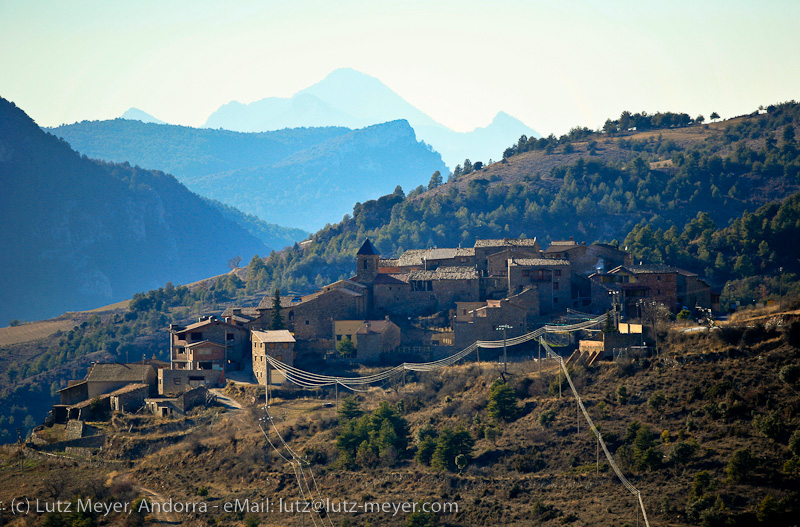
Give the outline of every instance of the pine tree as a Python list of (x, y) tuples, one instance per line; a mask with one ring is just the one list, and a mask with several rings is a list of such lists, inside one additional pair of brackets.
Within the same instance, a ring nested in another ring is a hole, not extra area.
[(498, 379), (492, 385), (490, 389), (489, 402), (487, 409), (489, 415), (496, 420), (500, 420), (509, 421), (514, 419), (519, 411), (516, 402), (516, 395), (513, 390), (507, 383), (503, 382)]
[(281, 312), (281, 307), (280, 290), (276, 288), (274, 293), (272, 309), (272, 319), (270, 325), (270, 330), (276, 330), (285, 329), (285, 324)]

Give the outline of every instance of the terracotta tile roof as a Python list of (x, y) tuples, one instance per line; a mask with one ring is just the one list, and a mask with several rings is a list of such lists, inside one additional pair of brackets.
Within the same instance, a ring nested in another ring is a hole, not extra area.
[(417, 280), (459, 280), (478, 279), (478, 272), (475, 268), (467, 267), (440, 267), (435, 270), (431, 271), (415, 270), (410, 272), (408, 276), (408, 281)]
[(423, 266), (426, 261), (436, 261), (453, 259), (459, 257), (471, 257), (475, 255), (475, 248), (432, 248), (428, 249), (412, 249), (406, 251), (396, 259), (381, 261), (381, 265), (385, 267), (394, 267)]
[(356, 332), (356, 334), (383, 333), (395, 325), (391, 321), (387, 320), (377, 320), (371, 321), (367, 320), (361, 325)]
[(662, 264), (641, 264), (639, 265), (633, 265), (621, 266), (609, 272), (613, 272), (620, 268), (628, 271), (634, 274), (656, 274), (675, 273), (687, 276), (698, 276), (693, 273), (674, 267)]
[(396, 278), (390, 274), (378, 274), (374, 280), (373, 284), (402, 284), (406, 282), (404, 282)]
[(135, 391), (144, 388), (148, 388), (147, 384), (136, 383), (138, 384), (130, 384), (126, 386), (112, 392), (108, 396), (114, 396)]
[(505, 238), (503, 239), (488, 239), (484, 240), (480, 239), (476, 240), (474, 247), (476, 248), (483, 247), (493, 247), (516, 246), (532, 246), (537, 245), (537, 238), (519, 238), (515, 239)]
[(294, 343), (296, 341), (292, 334), (287, 330), (280, 330), (258, 331), (254, 330), (251, 332), (254, 341), (257, 340), (260, 342), (269, 343)]
[(185, 348), (196, 348), (207, 347), (211, 346), (212, 347), (224, 348), (227, 346), (212, 341), (206, 340), (186, 345)]
[(188, 325), (184, 327), (180, 327), (169, 330), (173, 333), (178, 334), (183, 333), (204, 327), (210, 325), (217, 325), (217, 324), (226, 326), (240, 330), (244, 330), (239, 326), (237, 326), (216, 318), (212, 319), (208, 319), (204, 320)]
[[(297, 304), (299, 299), (303, 298), (298, 295), (280, 295), (280, 302), (281, 308), (287, 308)], [(273, 303), (274, 295), (265, 295), (260, 302), (257, 309), (263, 310), (268, 309), (272, 309)]]
[(93, 365), (86, 378), (87, 382), (131, 382), (146, 383), (148, 372), (156, 370), (152, 365), (134, 364), (108, 363), (98, 363)]
[(555, 259), (536, 258), (532, 259), (515, 259), (511, 260), (511, 265), (524, 266), (539, 267), (562, 266), (570, 266), (571, 264), (568, 260), (560, 259)]

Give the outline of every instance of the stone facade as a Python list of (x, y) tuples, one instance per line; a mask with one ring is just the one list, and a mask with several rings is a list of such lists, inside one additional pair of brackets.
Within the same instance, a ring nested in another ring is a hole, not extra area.
[(595, 273), (589, 277), (592, 282), (592, 301), (595, 306), (611, 306), (611, 293), (617, 296), (622, 308), (622, 315), (635, 318), (640, 316), (638, 304), (641, 301), (661, 303), (672, 311), (677, 313), (684, 305), (691, 309), (696, 306), (711, 308), (711, 291), (709, 286), (697, 278), (696, 274), (665, 265), (637, 265), (635, 266), (620, 266), (607, 273)]
[(249, 331), (242, 326), (217, 319), (216, 317), (201, 317), (198, 322), (184, 327), (175, 325), (170, 326), (171, 359), (172, 368), (189, 369), (193, 368), (186, 362), (192, 362), (188, 357), (187, 352), (191, 346), (204, 341), (214, 343), (224, 348), (224, 356), (223, 363), (229, 370), (239, 370), (249, 357)]
[(158, 394), (164, 396), (174, 396), (199, 386), (212, 387), (222, 386), (225, 381), (224, 371), (214, 370), (172, 370), (160, 369), (158, 372)]
[[(267, 355), (279, 361), (292, 366), (294, 363), (295, 350), (294, 352), (295, 339), (288, 330), (254, 331), (251, 338), (252, 342), (252, 356), (253, 372), (256, 379), (260, 384), (266, 384), (268, 376), (267, 360), (266, 359)], [(273, 383), (276, 379), (270, 379)]]
[(455, 345), (459, 348), (468, 346), (477, 340), (497, 340), (502, 339), (502, 333), (497, 333), (497, 328), (503, 325), (513, 326), (505, 332), (508, 338), (521, 335), (527, 332), (527, 308), (517, 304), (508, 299), (490, 300), (483, 306), (469, 312), (467, 317), (463, 316), (453, 324), (454, 331)]
[(571, 306), (570, 302), (572, 293), (571, 280), (571, 267), (569, 261), (552, 259), (538, 258), (534, 259), (508, 260), (508, 292), (513, 293), (521, 291), (525, 288), (535, 286), (539, 293), (539, 313), (543, 314), (564, 311)]

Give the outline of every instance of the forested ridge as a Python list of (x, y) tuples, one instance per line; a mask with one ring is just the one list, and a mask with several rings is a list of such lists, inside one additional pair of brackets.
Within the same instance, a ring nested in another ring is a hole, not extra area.
[[(311, 242), (250, 260), (248, 268), (194, 289), (169, 286), (135, 296), (126, 316), (100, 321), (40, 344), (44, 355), (26, 371), (2, 369), (8, 381), (1, 400), (15, 405), (16, 424), (32, 413), (38, 421), (43, 417), (32, 403), (48, 396), (70, 376), (53, 374), (51, 365), (72, 364), (70, 375), (80, 374), (75, 361), (92, 353), (101, 358), (120, 359), (129, 345), (147, 356), (164, 352), (165, 328), (169, 322), (182, 323), (199, 314), (219, 312), (230, 304), (254, 305), (259, 297), (278, 287), (284, 292), (304, 293), (354, 273), (354, 254), (367, 236), (386, 258), (411, 248), (472, 246), (476, 238), (538, 237), (544, 247), (551, 240), (573, 236), (578, 240), (607, 242), (627, 247), (637, 260), (669, 263), (698, 273), (719, 288), (725, 285), (723, 300), (750, 302), (798, 291), (798, 249), (792, 241), (800, 238), (800, 152), (796, 135), (800, 122), (800, 105), (793, 102), (772, 106), (766, 114), (755, 114), (721, 123), (636, 132), (579, 132), (550, 141), (551, 148), (518, 148), (533, 143), (522, 137), (514, 152), (498, 163), (467, 162), (447, 178), (434, 173), (427, 188), (419, 187), (406, 193), (399, 187), (394, 193), (355, 205), (352, 214), (312, 235)], [(6, 421), (4, 440), (8, 440), (13, 429)]]

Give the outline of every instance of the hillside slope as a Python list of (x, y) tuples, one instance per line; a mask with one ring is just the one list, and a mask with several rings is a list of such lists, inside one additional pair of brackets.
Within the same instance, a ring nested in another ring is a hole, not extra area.
[[(269, 409), (274, 418), (261, 428), (263, 390), (230, 386), (226, 393), (252, 406), (241, 410), (217, 407), (195, 409), (187, 418), (164, 419), (146, 415), (117, 415), (99, 427), (106, 436), (103, 451), (91, 461), (73, 455), (65, 467), (62, 458), (31, 457), (19, 471), (16, 447), (3, 447), (0, 471), (7, 483), (0, 491), (0, 499), (48, 493), (54, 499), (135, 499), (148, 489), (167, 489), (174, 502), (216, 504), (248, 499), (252, 503), (298, 500), (298, 484), (308, 480), (314, 498), (328, 503), (450, 503), (459, 507), (430, 514), (332, 509), (332, 524), (364, 525), (636, 525), (637, 500), (616, 477), (578, 410), (569, 387), (550, 362), (539, 367), (534, 361), (512, 362), (504, 386), (497, 363), (464, 363), (437, 371), (407, 375), (406, 383), (372, 389), (333, 409), (333, 391), (322, 394), (326, 401), (303, 397), (301, 391), (283, 390)], [(658, 357), (627, 358), (571, 368), (573, 383), (615, 461), (631, 485), (639, 491), (651, 525), (793, 525), (798, 513), (800, 450), (797, 383), (800, 324), (773, 318), (770, 327), (730, 327), (707, 334), (671, 332)], [(207, 512), (183, 509), (173, 521), (199, 526), (212, 519), (220, 525), (311, 523), (311, 513), (302, 518), (295, 512), (248, 509), (236, 516), (211, 507)], [(293, 452), (304, 459), (302, 474), (289, 461)], [(356, 446), (352, 440), (374, 428), (380, 429)], [(54, 426), (45, 435), (56, 440), (63, 431)], [(466, 451), (458, 466), (449, 456)], [(498, 418), (498, 401), (507, 412)], [(127, 467), (121, 485), (120, 468)]]
[(416, 140), (414, 132), (405, 121), (397, 121), (355, 130), (338, 127), (288, 129), (265, 133), (245, 133), (151, 124), (118, 119), (110, 121), (78, 123), (51, 129), (54, 134), (65, 138), (74, 148), (90, 157), (119, 162), (127, 162), (172, 173), (191, 190), (274, 224), (314, 231), (326, 224), (339, 221), (355, 202), (367, 200), (392, 191), (398, 184), (409, 189), (426, 182), (434, 171), (447, 172), (438, 154)]
[(266, 246), (187, 189), (171, 176), (130, 166), (96, 162), (80, 156), (66, 143), (42, 131), (22, 110), (2, 98), (0, 102), (0, 171), (5, 189), (0, 197), (0, 222), (4, 225), (0, 261), (0, 320), (48, 318), (66, 311), (90, 308), (129, 298), (135, 292), (160, 286), (166, 282), (187, 283), (225, 271), (229, 259), (238, 255), (246, 259), (270, 251)]

